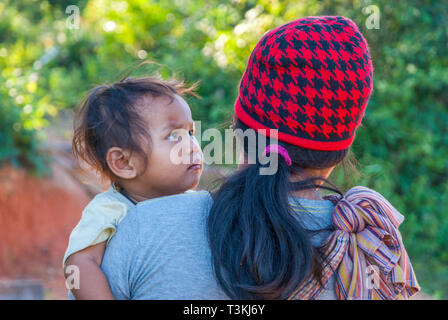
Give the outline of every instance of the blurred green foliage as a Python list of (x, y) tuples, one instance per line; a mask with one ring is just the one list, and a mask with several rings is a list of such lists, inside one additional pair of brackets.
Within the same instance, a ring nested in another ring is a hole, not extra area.
[[(416, 1), (305, 0), (219, 1), (215, 0), (133, 1), (94, 0), (88, 1), (57, 1), (7, 0), (0, 3), (0, 162), (12, 162), (39, 171), (44, 167), (38, 152), (38, 134), (60, 110), (74, 108), (89, 88), (100, 83), (113, 81), (141, 60), (150, 59), (166, 66), (158, 70), (165, 77), (175, 72), (190, 83), (200, 81), (199, 92), (203, 99), (189, 100), (195, 120), (203, 120), (203, 127), (217, 127), (230, 118), (239, 80), (251, 51), (257, 41), (266, 31), (287, 21), (309, 15), (343, 15), (355, 20), (369, 43), (374, 63), (374, 92), (352, 148), (359, 161), (360, 177), (346, 185), (340, 172), (334, 171), (335, 182), (347, 187), (355, 183), (365, 185), (379, 191), (407, 218), (401, 228), (405, 243), (421, 284), (425, 291), (439, 297), (448, 298), (448, 92), (448, 10), (445, 1)], [(376, 5), (380, 13), (379, 29), (367, 29), (369, 13), (364, 10), (371, 5)], [(71, 29), (67, 26), (71, 12), (66, 13), (67, 6), (75, 4), (81, 12), (79, 28)], [(134, 74), (152, 71), (140, 68)]]

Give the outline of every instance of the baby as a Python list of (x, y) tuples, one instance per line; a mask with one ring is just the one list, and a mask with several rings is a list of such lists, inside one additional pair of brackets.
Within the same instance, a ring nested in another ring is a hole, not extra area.
[[(187, 88), (179, 81), (165, 81), (151, 76), (141, 78), (129, 78), (113, 84), (99, 86), (91, 90), (83, 102), (75, 124), (75, 131), (73, 141), (73, 149), (75, 156), (91, 166), (113, 183), (108, 190), (97, 195), (86, 207), (79, 222), (70, 235), (69, 243), (63, 260), (64, 270), (68, 271), (67, 266), (77, 266), (79, 271), (79, 288), (70, 289), (75, 299), (114, 299), (106, 278), (100, 267), (105, 249), (108, 242), (114, 234), (120, 222), (131, 208), (141, 201), (169, 195), (187, 192), (198, 185), (202, 170), (203, 155), (199, 145), (194, 136), (194, 124), (189, 106), (181, 96), (186, 93), (192, 93), (192, 88)], [(66, 277), (70, 274), (65, 272)]]

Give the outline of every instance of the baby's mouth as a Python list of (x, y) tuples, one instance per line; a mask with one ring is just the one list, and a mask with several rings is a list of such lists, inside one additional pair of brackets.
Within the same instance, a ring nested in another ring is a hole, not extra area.
[(193, 164), (188, 167), (188, 170), (196, 171), (197, 170), (201, 170), (202, 168), (202, 164), (200, 163), (195, 163), (197, 164)]

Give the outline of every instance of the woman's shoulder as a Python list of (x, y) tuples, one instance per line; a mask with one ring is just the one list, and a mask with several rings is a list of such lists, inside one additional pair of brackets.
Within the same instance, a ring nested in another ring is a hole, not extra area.
[(379, 192), (373, 189), (366, 186), (358, 185), (352, 187), (346, 191), (345, 196), (350, 195), (364, 195), (364, 196), (368, 195), (372, 196), (373, 195), (381, 195)]
[(347, 201), (356, 201), (364, 199), (377, 200), (375, 201), (387, 202), (387, 199), (379, 192), (369, 187), (360, 185), (357, 185), (352, 187), (347, 190), (342, 194), (333, 194), (327, 195), (322, 198), (325, 200), (329, 200), (335, 204), (339, 204), (339, 201), (343, 199)]
[(204, 190), (198, 191), (191, 191), (178, 194), (155, 198), (140, 202), (136, 206), (136, 210), (132, 210), (139, 215), (145, 215), (150, 212), (153, 218), (159, 214), (164, 215), (169, 214), (174, 216), (187, 214), (192, 215), (196, 213), (202, 213), (210, 208), (213, 200), (209, 192)]
[(155, 198), (140, 202), (132, 209), (128, 213), (120, 223), (115, 237), (127, 238), (128, 234), (132, 234), (139, 242), (147, 244), (157, 238), (166, 238), (175, 239), (196, 237), (203, 228), (207, 214), (212, 203), (210, 194), (206, 191), (197, 191)]
[[(349, 216), (358, 215), (358, 214), (364, 218), (368, 217), (376, 221), (378, 217), (382, 216), (382, 221), (389, 221), (396, 229), (404, 221), (404, 217), (392, 204), (385, 196), (371, 188), (363, 186), (354, 186), (347, 191), (340, 200), (344, 200), (345, 201), (340, 201), (336, 204), (337, 208), (336, 212)], [(363, 214), (359, 213), (363, 211)]]
[(139, 208), (149, 206), (159, 205), (171, 203), (175, 204), (183, 202), (198, 202), (211, 199), (211, 196), (209, 192), (205, 190), (197, 190), (199, 191), (192, 190), (188, 190), (183, 193), (175, 194), (146, 200), (138, 203), (137, 205)]
[(344, 202), (363, 204), (367, 205), (368, 202), (371, 205), (375, 204), (384, 206), (388, 207), (392, 207), (392, 205), (386, 197), (381, 193), (369, 187), (363, 186), (358, 185), (351, 188), (338, 200), (342, 199), (347, 200)]

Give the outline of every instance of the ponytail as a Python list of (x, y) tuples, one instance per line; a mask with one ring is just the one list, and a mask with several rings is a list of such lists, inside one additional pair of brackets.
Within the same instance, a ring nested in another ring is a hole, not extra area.
[(318, 266), (315, 262), (316, 254), (305, 229), (294, 216), (288, 201), (288, 194), (291, 189), (288, 166), (283, 158), (279, 156), (278, 171), (272, 175), (260, 175), (259, 170), (263, 165), (258, 162), (239, 171), (228, 179), (214, 195), (214, 203), (211, 209), (208, 221), (208, 235), (211, 248), (213, 266), (217, 280), (228, 296), (234, 299), (284, 299), (289, 297), (310, 272), (312, 268)]
[[(255, 158), (255, 164), (250, 164), (231, 175), (217, 191), (213, 193), (214, 202), (209, 213), (207, 224), (207, 232), (212, 258), (212, 264), (217, 281), (226, 294), (233, 299), (288, 299), (305, 279), (312, 276), (321, 283), (323, 262), (319, 250), (314, 248), (310, 240), (311, 236), (298, 219), (289, 203), (289, 195), (294, 191), (316, 188), (327, 189), (342, 195), (341, 191), (330, 181), (320, 176), (291, 182), (291, 174), (301, 174), (304, 168), (329, 168), (341, 162), (350, 161), (349, 149), (334, 151), (311, 150), (280, 142), (277, 143), (287, 150), (289, 157), (278, 156), (278, 170), (272, 175), (260, 175), (260, 169), (270, 164), (262, 164)], [(247, 126), (236, 118), (235, 129), (249, 130)], [(327, 187), (316, 183), (318, 179), (333, 186)], [(248, 145), (243, 144), (247, 155)]]

